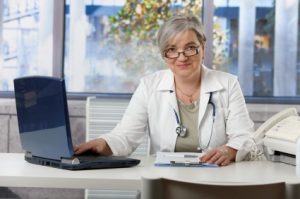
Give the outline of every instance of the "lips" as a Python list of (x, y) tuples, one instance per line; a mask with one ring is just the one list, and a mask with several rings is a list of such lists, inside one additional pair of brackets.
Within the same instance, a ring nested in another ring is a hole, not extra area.
[(189, 67), (191, 65), (189, 64), (178, 64), (175, 66), (181, 69), (185, 69)]

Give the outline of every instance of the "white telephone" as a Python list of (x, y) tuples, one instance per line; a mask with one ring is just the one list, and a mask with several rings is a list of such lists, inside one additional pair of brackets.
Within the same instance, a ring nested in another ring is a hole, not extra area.
[(278, 161), (287, 163), (291, 164), (295, 164), (296, 144), (297, 140), (300, 135), (300, 118), (295, 108), (288, 108), (276, 114), (270, 118), (264, 123), (259, 127), (255, 133), (255, 139), (257, 142), (262, 141), (265, 148), (265, 154), (267, 158), (273, 161)]

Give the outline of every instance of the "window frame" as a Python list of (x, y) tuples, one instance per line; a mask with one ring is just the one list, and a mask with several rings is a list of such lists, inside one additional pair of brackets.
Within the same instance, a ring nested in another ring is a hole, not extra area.
[[(56, 25), (53, 25), (53, 56), (52, 75), (53, 77), (64, 78), (64, 54), (65, 48), (64, 44), (65, 34), (65, 10), (66, 0), (59, 1), (53, 1), (54, 5), (53, 6), (55, 12), (53, 22)], [(214, 1), (203, 1), (203, 15), (202, 17), (205, 31), (207, 35), (206, 52), (204, 62), (207, 66), (211, 64), (213, 55), (212, 50), (212, 39), (213, 41), (212, 35), (213, 27)], [(278, 96), (267, 97), (245, 96), (246, 103), (273, 104), (300, 104), (300, 96), (288, 97), (276, 97)], [(69, 99), (81, 100), (85, 100), (88, 96), (94, 96), (104, 98), (112, 98), (110, 97), (125, 99), (130, 99), (133, 93), (100, 93), (78, 92), (68, 92), (67, 94)], [(14, 98), (14, 91), (0, 91), (0, 98)], [(4, 0), (0, 0), (1, 17), (2, 15), (2, 6)], [(0, 33), (0, 42), (2, 37)]]

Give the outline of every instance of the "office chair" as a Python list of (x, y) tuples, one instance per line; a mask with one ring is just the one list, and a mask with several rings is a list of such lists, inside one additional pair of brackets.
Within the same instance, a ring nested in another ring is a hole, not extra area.
[(266, 184), (248, 185), (221, 185), (201, 184), (185, 182), (167, 179), (163, 178), (154, 179), (142, 178), (142, 199), (185, 199), (183, 198), (192, 199), (285, 199), (285, 183), (283, 182)]

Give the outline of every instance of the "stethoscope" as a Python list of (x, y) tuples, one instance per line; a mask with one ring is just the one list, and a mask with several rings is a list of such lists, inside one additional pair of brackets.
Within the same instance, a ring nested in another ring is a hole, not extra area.
[[(180, 120), (179, 116), (175, 109), (173, 109), (174, 111), (177, 124), (178, 125), (176, 129), (176, 134), (181, 137), (185, 137), (187, 134), (187, 128), (183, 125), (182, 124)], [(210, 104), (212, 107), (212, 124), (210, 136), (209, 140), (205, 148), (200, 147), (200, 150), (202, 150), (208, 147), (209, 146), (213, 131), (213, 128), (215, 120), (216, 113), (216, 109), (215, 105), (212, 100), (212, 92), (208, 93), (210, 94), (208, 104)]]

